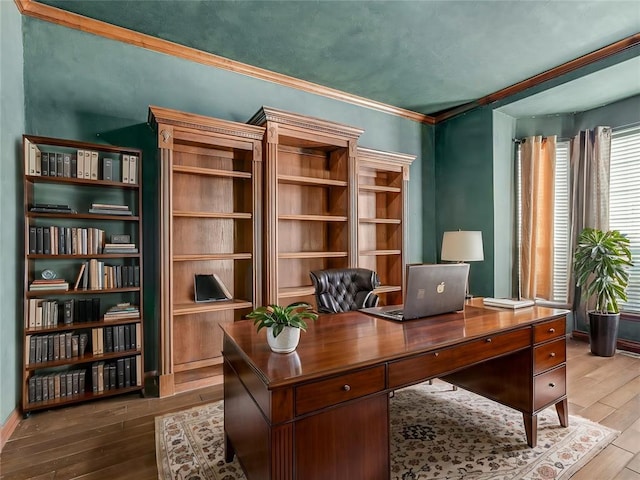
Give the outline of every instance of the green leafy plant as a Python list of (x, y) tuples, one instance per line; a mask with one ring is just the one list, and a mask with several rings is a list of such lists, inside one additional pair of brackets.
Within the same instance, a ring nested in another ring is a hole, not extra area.
[(258, 331), (266, 327), (273, 327), (273, 336), (277, 337), (286, 326), (294, 327), (306, 331), (307, 325), (306, 320), (315, 321), (319, 315), (312, 311), (312, 306), (305, 302), (296, 302), (284, 307), (277, 305), (262, 306), (255, 309), (246, 316), (248, 319), (252, 319)]
[(587, 298), (594, 296), (596, 300), (595, 313), (605, 314), (610, 313), (619, 314), (618, 301), (627, 301), (626, 290), (629, 280), (627, 268), (633, 265), (629, 244), (629, 239), (617, 230), (603, 231), (591, 228), (585, 228), (581, 233), (575, 250), (573, 267), (576, 275), (576, 282), (578, 286), (584, 286)]

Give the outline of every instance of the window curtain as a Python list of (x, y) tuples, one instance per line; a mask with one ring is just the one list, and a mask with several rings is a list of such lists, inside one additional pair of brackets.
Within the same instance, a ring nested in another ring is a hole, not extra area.
[(521, 235), (520, 242), (520, 295), (525, 298), (537, 298), (548, 299), (552, 298), (553, 278), (553, 258), (554, 184), (556, 147), (556, 136), (545, 137), (535, 136), (522, 139), (520, 154)]
[[(570, 159), (569, 166), (570, 196), (571, 248), (572, 256), (578, 237), (583, 229), (589, 227), (605, 231), (609, 229), (609, 186), (611, 142), (611, 127), (600, 126), (590, 130), (585, 130), (578, 133), (570, 142)], [(569, 287), (569, 303), (573, 306), (577, 322), (586, 322), (588, 306), (581, 298), (579, 289), (574, 286), (575, 281), (572, 269), (573, 257), (570, 262), (571, 270), (568, 276), (570, 282)]]

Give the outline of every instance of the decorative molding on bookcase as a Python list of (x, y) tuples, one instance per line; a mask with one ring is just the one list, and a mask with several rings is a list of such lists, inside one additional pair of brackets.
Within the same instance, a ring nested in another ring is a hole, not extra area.
[(31, 0), (14, 0), (21, 13), (42, 20), (154, 51), (174, 56), (198, 63), (244, 75), (302, 91), (318, 95), (426, 124), (435, 124), (433, 117), (348, 93), (293, 77), (246, 64), (213, 54), (185, 46), (86, 17)]
[(20, 422), (20, 411), (16, 408), (11, 412), (6, 421), (0, 428), (0, 453), (1, 453), (6, 443), (19, 424)]

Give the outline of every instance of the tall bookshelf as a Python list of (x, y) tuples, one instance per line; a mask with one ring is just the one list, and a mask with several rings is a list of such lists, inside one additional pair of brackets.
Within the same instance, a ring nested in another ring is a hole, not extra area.
[(403, 304), (407, 242), (407, 223), (406, 219), (408, 200), (409, 169), (416, 156), (392, 152), (388, 152), (358, 147), (358, 266), (376, 271), (382, 284), (375, 291), (381, 299), (381, 305)]
[[(149, 110), (149, 123), (156, 129), (161, 177), (159, 242), (160, 246), (161, 303), (159, 395), (163, 396), (222, 382), (222, 339), (220, 325), (240, 319), (262, 302), (262, 212), (262, 142), (265, 128), (152, 106)], [(202, 303), (195, 303), (194, 278), (195, 274), (217, 274), (232, 295), (231, 300)]]
[(357, 182), (355, 166), (357, 141), (363, 130), (349, 126), (263, 106), (247, 123), (266, 127), (265, 143), (265, 303), (289, 304), (295, 301), (306, 301), (315, 305), (309, 271), (318, 269), (354, 267), (357, 262), (355, 195)]
[(27, 135), (23, 135), (24, 153), (24, 302), (22, 408), (24, 413), (108, 397), (119, 394), (144, 390), (143, 311), (141, 296), (143, 279), (142, 248), (141, 176), (142, 152), (138, 149)]

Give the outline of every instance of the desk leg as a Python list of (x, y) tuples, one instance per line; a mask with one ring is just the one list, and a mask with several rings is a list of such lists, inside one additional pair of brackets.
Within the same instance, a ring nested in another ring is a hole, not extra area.
[(230, 463), (233, 459), (235, 455), (235, 451), (228, 436), (225, 431), (224, 436), (224, 456), (225, 462)]
[(537, 415), (529, 415), (523, 412), (523, 417), (526, 435), (527, 439), (527, 443), (531, 448), (535, 448), (537, 444)]
[(559, 421), (562, 427), (568, 427), (568, 403), (567, 399), (565, 399), (555, 404), (556, 411), (558, 415)]

